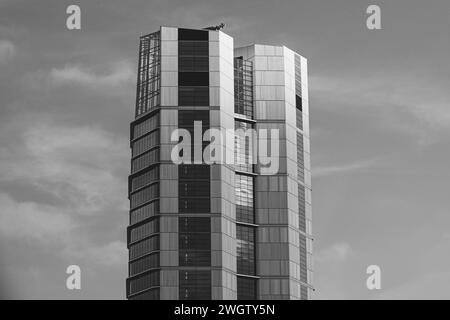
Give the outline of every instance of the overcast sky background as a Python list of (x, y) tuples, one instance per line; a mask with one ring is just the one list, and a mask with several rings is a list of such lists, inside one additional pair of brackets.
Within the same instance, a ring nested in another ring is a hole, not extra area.
[[(76, 299), (81, 298), (124, 298), (127, 269), (126, 233), (127, 219), (127, 176), (129, 172), (129, 124), (134, 114), (138, 36), (157, 30), (161, 24), (200, 28), (225, 22), (224, 31), (234, 37), (236, 46), (254, 43), (285, 45), (308, 58), (311, 120), (313, 183), (313, 230), (315, 238), (315, 299), (450, 298), (450, 176), (448, 167), (450, 162), (450, 1), (434, 0), (363, 1), (359, 0), (221, 1), (48, 1), (0, 0), (0, 296), (4, 298)], [(82, 291), (65, 289), (66, 266), (78, 264), (82, 271)], [(81, 5), (82, 31), (66, 30), (66, 7), (71, 4)], [(382, 271), (382, 290), (366, 290), (366, 266), (378, 264)], [(369, 4), (380, 4), (382, 30), (371, 31), (366, 28), (366, 9)]]

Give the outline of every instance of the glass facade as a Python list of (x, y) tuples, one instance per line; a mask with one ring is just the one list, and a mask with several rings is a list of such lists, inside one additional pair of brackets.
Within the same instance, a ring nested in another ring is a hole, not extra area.
[(178, 93), (180, 106), (209, 106), (209, 43), (208, 41), (209, 37), (207, 31), (198, 30), (178, 29)]
[(179, 219), (179, 266), (210, 266), (211, 262), (211, 223), (209, 217), (184, 217)]
[(251, 61), (245, 60), (241, 57), (239, 57), (234, 59), (234, 80), (235, 102), (235, 113), (242, 115), (251, 119), (253, 118), (253, 64)]
[(159, 286), (160, 280), (160, 276), (159, 271), (151, 271), (141, 275), (140, 275), (134, 278), (130, 279), (129, 284), (129, 294), (133, 294), (155, 287)]
[(255, 222), (254, 207), (254, 180), (253, 176), (242, 175), (237, 173), (235, 176), (235, 188), (236, 196), (235, 194), (236, 208), (236, 219), (238, 222), (253, 223)]
[(130, 260), (132, 260), (140, 257), (146, 254), (159, 250), (159, 235), (156, 235), (151, 237), (133, 244), (129, 245), (129, 256)]
[(237, 273), (244, 275), (255, 275), (255, 228), (253, 227), (238, 224), (236, 226), (237, 248)]
[[(129, 251), (129, 267), (126, 287), (128, 299), (176, 299), (185, 300), (208, 299), (307, 299), (310, 291), (312, 239), (309, 233), (311, 229), (311, 203), (309, 151), (308, 106), (305, 78), (305, 60), (285, 47), (255, 45), (235, 49), (233, 58), (233, 38), (215, 31), (162, 27), (160, 31), (140, 38), (135, 117), (130, 127), (131, 171), (128, 180), (128, 194), (130, 205), (127, 244)], [(201, 121), (201, 134), (211, 127), (238, 130), (234, 140), (234, 164), (211, 164), (197, 163), (176, 165), (170, 160), (171, 134), (176, 127), (188, 130), (192, 139), (191, 160), (195, 161), (194, 151), (203, 150), (211, 142), (194, 140), (194, 121)], [(280, 173), (265, 177), (253, 163), (256, 156), (257, 144), (255, 128), (280, 129)], [(298, 201), (298, 231), (290, 233), (290, 206)], [(298, 193), (288, 198), (288, 190), (295, 190), (289, 183), (297, 178)], [(295, 128), (287, 124), (286, 114), (293, 115), (295, 110)], [(292, 258), (292, 245), (299, 245), (299, 254)], [(296, 155), (297, 167), (288, 165), (292, 155)], [(288, 83), (293, 85), (295, 76), (295, 90), (285, 90)], [(293, 234), (300, 239), (291, 239)]]
[(237, 299), (240, 300), (255, 300), (257, 296), (257, 279), (248, 277), (244, 277), (238, 276), (237, 279)]
[[(179, 191), (179, 213), (206, 213), (210, 212), (210, 166), (201, 164), (193, 164), (189, 165), (179, 165), (178, 169)], [(209, 111), (200, 110), (196, 111), (192, 110), (178, 110), (179, 127), (188, 130), (193, 138), (194, 134), (194, 121), (201, 121), (203, 134), (209, 127)], [(192, 157), (194, 157), (195, 144), (193, 142), (191, 153)], [(202, 141), (202, 151), (208, 144), (208, 142)]]
[(159, 201), (155, 200), (143, 206), (131, 211), (130, 214), (130, 225), (132, 225), (139, 222), (151, 217), (156, 216), (159, 212)]
[(304, 182), (304, 158), (303, 139), (303, 135), (299, 132), (297, 132), (297, 171), (298, 179), (300, 182)]
[(234, 161), (236, 170), (241, 171), (253, 173), (254, 169), (254, 160), (253, 158), (254, 148), (256, 148), (256, 134), (253, 127), (253, 123), (237, 120), (235, 120), (235, 128), (236, 132), (235, 139), (235, 148)]
[(127, 230), (127, 241), (129, 252), (129, 272), (127, 282), (127, 296), (131, 299), (159, 299), (159, 287), (160, 282), (159, 263), (160, 238), (159, 233), (160, 220), (158, 216), (159, 212), (159, 201), (160, 187), (159, 183), (160, 141), (160, 115), (159, 110), (161, 98), (160, 94), (161, 78), (161, 33), (157, 32), (140, 37), (135, 117), (130, 127), (131, 167), (131, 174), (128, 180), (128, 189), (130, 204), (130, 224)]
[(160, 68), (161, 64), (160, 62), (161, 58), (160, 45), (161, 40), (160, 37), (160, 32), (156, 32), (140, 38), (138, 72), (137, 84), (136, 105), (136, 118), (150, 111), (160, 104), (160, 82), (161, 72)]
[(160, 258), (159, 253), (155, 253), (148, 255), (134, 261), (130, 263), (129, 267), (130, 269), (130, 276), (133, 276), (139, 274), (148, 270), (151, 269), (159, 268), (159, 262), (160, 264), (159, 256)]
[[(178, 127), (189, 131), (193, 140), (194, 136), (194, 121), (201, 121), (202, 135), (209, 127), (209, 110), (189, 110), (188, 107), (203, 106), (209, 106), (210, 101), (209, 92), (209, 32), (202, 30), (178, 29), (178, 103), (180, 108), (178, 112)], [(180, 267), (207, 268), (203, 270), (179, 270), (179, 300), (211, 299), (211, 270), (207, 267), (211, 267), (211, 217), (204, 217), (180, 216), (178, 220), (178, 242), (179, 256), (178, 263)], [(179, 214), (185, 215), (194, 214), (209, 214), (211, 210), (210, 178), (210, 165), (198, 164), (183, 164), (178, 166), (178, 206)], [(199, 146), (193, 143), (191, 152), (192, 160), (195, 160), (194, 152)], [(202, 157), (204, 148), (208, 145), (207, 141), (201, 141)]]
[(179, 270), (179, 300), (211, 300), (211, 270)]
[(248, 60), (244, 60), (242, 56), (234, 59), (234, 112), (239, 117), (235, 119), (235, 143), (234, 166), (236, 171), (235, 178), (236, 236), (237, 245), (236, 247), (237, 261), (237, 272), (240, 276), (237, 277), (237, 299), (256, 299), (256, 289), (257, 279), (247, 276), (256, 274), (255, 245), (255, 237), (256, 227), (248, 224), (255, 224), (254, 169), (254, 153), (256, 146), (256, 139), (253, 122), (241, 120), (242, 118), (249, 119), (253, 119), (254, 114), (253, 97), (253, 62)]

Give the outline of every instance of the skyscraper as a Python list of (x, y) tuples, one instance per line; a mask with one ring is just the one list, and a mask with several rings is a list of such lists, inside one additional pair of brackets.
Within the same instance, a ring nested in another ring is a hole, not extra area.
[[(130, 126), (132, 156), (129, 180), (130, 222), (127, 232), (129, 255), (129, 275), (126, 286), (128, 299), (308, 299), (312, 289), (311, 180), (310, 165), (307, 60), (285, 46), (252, 45), (234, 49), (233, 38), (221, 31), (161, 27), (159, 31), (140, 37), (135, 119)], [(263, 173), (264, 164), (241, 160), (252, 160), (258, 157), (248, 140), (233, 139), (233, 144), (220, 143), (224, 150), (231, 154), (236, 162), (209, 163), (194, 161), (195, 150), (204, 150), (209, 141), (196, 140), (191, 148), (193, 163), (174, 164), (172, 153), (177, 142), (171, 138), (175, 129), (184, 129), (192, 135), (203, 134), (213, 128), (222, 130), (231, 129), (279, 130), (277, 172), (269, 174)], [(201, 127), (194, 126), (194, 121), (201, 121)]]

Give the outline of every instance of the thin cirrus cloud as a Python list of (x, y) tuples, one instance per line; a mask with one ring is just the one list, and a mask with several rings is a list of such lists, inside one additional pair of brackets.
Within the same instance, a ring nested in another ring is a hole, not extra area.
[[(347, 109), (339, 112), (348, 112), (350, 108), (372, 108), (376, 107), (380, 114), (385, 116), (385, 121), (391, 123), (393, 129), (407, 129), (414, 134), (414, 128), (410, 125), (406, 128), (393, 121), (396, 115), (400, 115), (406, 113), (417, 120), (421, 128), (417, 128), (422, 134), (425, 126), (428, 132), (445, 131), (450, 127), (450, 95), (446, 86), (436, 80), (413, 74), (409, 75), (399, 76), (392, 74), (373, 75), (369, 78), (345, 77), (334, 79), (327, 76), (316, 76), (310, 77), (310, 89), (313, 96), (319, 96), (339, 103)], [(332, 108), (333, 104), (317, 103), (315, 107)], [(430, 83), (437, 83), (431, 86)]]
[(312, 174), (314, 178), (327, 177), (333, 175), (341, 174), (352, 173), (369, 169), (381, 166), (385, 163), (384, 159), (380, 157), (371, 158), (352, 162), (346, 164), (336, 165), (322, 166), (318, 166), (313, 168)]
[(62, 67), (55, 67), (48, 70), (40, 70), (28, 76), (29, 83), (36, 83), (36, 80), (44, 80), (44, 83), (53, 87), (70, 86), (79, 86), (85, 89), (98, 90), (109, 90), (108, 94), (122, 94), (121, 88), (127, 88), (135, 83), (135, 75), (134, 68), (131, 63), (126, 60), (122, 60), (108, 65), (105, 69), (101, 71), (84, 64), (67, 64)]

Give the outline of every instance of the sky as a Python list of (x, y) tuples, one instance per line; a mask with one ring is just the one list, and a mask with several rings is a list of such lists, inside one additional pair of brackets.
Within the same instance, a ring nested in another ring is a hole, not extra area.
[[(450, 36), (450, 2), (446, 0), (416, 1), (347, 0), (217, 1), (122, 1), (0, 0), (0, 297), (22, 299), (124, 299), (127, 270), (126, 232), (127, 220), (127, 176), (129, 172), (129, 124), (134, 114), (138, 40), (140, 35), (153, 32), (162, 25), (198, 28), (225, 23), (225, 32), (234, 37), (235, 47), (253, 43), (284, 45), (308, 58), (313, 188), (314, 279), (314, 299), (450, 299), (450, 271), (450, 173), (448, 167), (450, 160)], [(66, 267), (73, 264), (80, 265), (82, 276), (81, 290), (66, 290)], [(66, 7), (75, 3), (81, 7), (81, 30), (66, 30)], [(377, 264), (381, 269), (381, 290), (367, 290), (366, 267)], [(372, 3), (381, 7), (381, 30), (368, 30), (366, 9)]]

